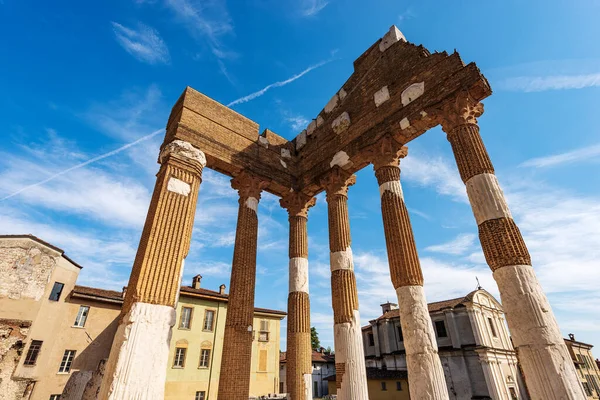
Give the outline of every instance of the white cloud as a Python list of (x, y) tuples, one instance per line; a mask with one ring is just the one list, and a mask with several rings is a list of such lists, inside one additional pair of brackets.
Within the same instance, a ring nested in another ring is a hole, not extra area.
[(468, 203), (465, 186), (461, 180), (457, 167), (441, 157), (437, 157), (416, 153), (418, 154), (410, 154), (401, 162), (402, 174), (402, 181), (412, 183), (422, 187), (432, 187), (440, 194), (449, 196), (454, 200), (459, 202)]
[(500, 82), (499, 86), (502, 89), (510, 91), (537, 92), (551, 90), (556, 90), (579, 89), (591, 87), (600, 87), (600, 73), (592, 73), (590, 74), (564, 75), (538, 76), (523, 76), (507, 78)]
[(263, 95), (269, 90), (276, 87), (281, 87), (293, 82), (311, 71), (320, 67), (332, 61), (331, 59), (320, 62), (307, 68), (301, 72), (285, 80), (275, 82), (264, 87), (263, 89), (237, 99), (227, 104), (227, 108), (237, 104), (245, 103)]
[(329, 4), (329, 2), (325, 0), (301, 0), (301, 9), (300, 11), (302, 16), (307, 17), (313, 16), (317, 14)]
[(473, 234), (463, 234), (465, 233), (459, 235), (454, 239), (448, 242), (441, 244), (429, 246), (425, 248), (425, 251), (454, 255), (461, 255), (463, 254), (473, 247), (475, 240), (476, 236)]
[(152, 64), (165, 64), (169, 63), (170, 59), (168, 48), (156, 30), (139, 22), (136, 30), (132, 29), (115, 22), (111, 22), (117, 41), (126, 51), (140, 61)]
[(541, 168), (550, 167), (589, 160), (593, 160), (596, 161), (595, 158), (600, 155), (600, 144), (594, 145), (558, 154), (542, 157), (533, 158), (522, 163), (521, 166), (526, 167), (532, 167)]
[(306, 118), (304, 116), (298, 115), (288, 115), (284, 117), (294, 132), (299, 132), (306, 128), (310, 121)]

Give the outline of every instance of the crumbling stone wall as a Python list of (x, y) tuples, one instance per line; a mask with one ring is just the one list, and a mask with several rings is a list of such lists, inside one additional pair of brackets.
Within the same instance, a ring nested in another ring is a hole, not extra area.
[(92, 373), (91, 377), (88, 381), (82, 396), (80, 400), (97, 400), (99, 395), (100, 389), (101, 384), (104, 376), (107, 359), (104, 359), (99, 362), (97, 369)]
[(16, 300), (24, 298), (32, 299), (38, 301), (43, 296), (45, 288), (50, 278), (52, 272), (56, 264), (56, 260), (60, 253), (52, 250), (33, 242), (29, 239), (11, 239), (9, 240), (0, 240), (0, 277), (0, 298), (5, 297)]
[(19, 400), (28, 399), (34, 382), (27, 380), (13, 380), (13, 374), (18, 364), (24, 348), (24, 342), (28, 334), (31, 323), (30, 321), (0, 319), (0, 399), (13, 400)]

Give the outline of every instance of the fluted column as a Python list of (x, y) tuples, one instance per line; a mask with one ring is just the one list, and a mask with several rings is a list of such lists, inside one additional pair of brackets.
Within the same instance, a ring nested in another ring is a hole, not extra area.
[(218, 396), (218, 400), (233, 400), (248, 399), (249, 393), (253, 331), (253, 323), (255, 288), (258, 223), (257, 211), (262, 189), (267, 186), (267, 182), (246, 172), (243, 172), (232, 180), (232, 187), (239, 191), (239, 209), (230, 284), (230, 290), (225, 327)]
[(308, 208), (314, 206), (316, 199), (299, 192), (292, 192), (280, 200), (280, 205), (288, 210), (290, 227), (289, 234), (289, 285), (288, 306), (286, 379), (288, 399), (293, 400), (312, 400), (312, 352), (311, 341), (309, 287), (308, 282), (308, 245), (307, 222)]
[(368, 150), (379, 186), (383, 221), (391, 278), (398, 297), (400, 321), (404, 335), (410, 392), (411, 398), (427, 400), (448, 400), (448, 392), (431, 319), (429, 313), (423, 287), (423, 277), (408, 212), (404, 201), (400, 178), (400, 159), (407, 155), (407, 148), (402, 146), (389, 137), (385, 138)]
[(99, 396), (100, 399), (163, 399), (171, 333), (175, 320), (175, 311), (183, 269), (183, 262), (189, 251), (197, 198), (203, 170), (206, 163), (204, 153), (187, 142), (176, 140), (164, 146), (159, 157), (160, 167), (145, 224), (128, 285), (119, 326), (115, 335)]
[(348, 187), (355, 183), (355, 176), (350, 174), (336, 166), (320, 182), (325, 189), (328, 206), (330, 256), (332, 299), (334, 318), (334, 338), (336, 373), (337, 398), (341, 400), (368, 400), (365, 362), (359, 312), (358, 297), (351, 245), (351, 241), (347, 200)]
[(585, 399), (583, 389), (577, 378), (576, 371), (562, 337), (554, 314), (533, 270), (529, 253), (519, 230), (512, 217), (494, 172), (493, 166), (480, 136), (477, 119), (483, 112), (483, 105), (472, 99), (468, 93), (463, 93), (444, 107), (441, 125), (451, 144), (461, 177), (466, 186), (467, 192), (478, 227), (480, 240), (484, 255), (498, 285), (509, 328), (522, 366), (526, 383), (533, 399)]

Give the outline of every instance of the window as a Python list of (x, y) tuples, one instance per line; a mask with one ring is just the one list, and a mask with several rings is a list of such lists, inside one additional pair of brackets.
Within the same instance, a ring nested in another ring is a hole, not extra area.
[(51, 396), (50, 394), (50, 399), (48, 400), (60, 400), (61, 395), (59, 394), (52, 394)]
[(447, 332), (444, 321), (442, 320), (438, 320), (440, 321), (435, 321), (435, 325), (436, 333), (438, 338), (442, 338), (447, 337)]
[(27, 365), (31, 366), (35, 365), (40, 352), (41, 348), (43, 342), (38, 340), (32, 340), (32, 341), (30, 345), (23, 365)]
[(64, 287), (64, 284), (59, 282), (55, 282), (53, 286), (53, 288), (49, 297), (49, 300), (54, 301), (59, 301), (62, 291)]
[(487, 318), (488, 320), (489, 325), (493, 336), (496, 337), (497, 337), (497, 333), (493, 322), (492, 318)]
[(201, 368), (207, 368), (209, 367), (211, 350), (209, 349), (201, 349), (201, 352), (199, 366)]
[(381, 384), (381, 390), (383, 391), (387, 391), (386, 382), (382, 381)]
[(80, 306), (74, 325), (76, 327), (84, 327), (89, 313), (90, 307), (88, 306)]
[(208, 331), (213, 331), (214, 311), (212, 310), (206, 310), (204, 319), (203, 330)]
[(372, 333), (368, 333), (368, 344), (369, 346), (373, 346), (375, 345), (374, 340), (374, 335)]
[(398, 391), (402, 391), (402, 385), (400, 381), (397, 381), (396, 384), (396, 390)]
[(261, 320), (260, 323), (260, 328), (258, 340), (264, 342), (270, 341), (269, 340), (269, 321), (265, 320)]
[(186, 348), (178, 348), (180, 347), (176, 348), (174, 360), (173, 364), (173, 368), (183, 368), (185, 363)]
[(398, 338), (399, 342), (403, 342), (404, 341), (403, 339), (403, 335), (402, 328), (399, 324), (397, 328), (398, 334)]
[(186, 307), (182, 307), (179, 329), (190, 329), (191, 326), (192, 308)]
[(267, 359), (268, 361), (267, 354), (267, 350), (262, 348), (259, 352), (258, 368), (258, 372), (267, 372)]
[(588, 383), (586, 382), (582, 382), (585, 392), (588, 397), (593, 395), (590, 387)]
[(205, 391), (196, 391), (195, 398), (195, 400), (205, 400)]
[(515, 388), (511, 387), (509, 388), (511, 399), (512, 400), (518, 400), (518, 396)]
[(59, 373), (69, 373), (71, 368), (72, 363), (76, 352), (75, 350), (65, 350), (65, 352), (59, 368)]

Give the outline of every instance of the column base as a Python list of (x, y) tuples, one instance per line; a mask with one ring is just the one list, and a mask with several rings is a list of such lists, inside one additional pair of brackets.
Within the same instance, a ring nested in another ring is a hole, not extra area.
[(352, 321), (350, 322), (339, 323), (334, 325), (335, 360), (336, 364), (336, 374), (341, 374), (341, 384), (339, 384), (339, 375), (337, 379), (338, 384), (337, 393), (338, 400), (368, 400), (368, 393), (365, 362), (359, 311), (354, 310)]
[(417, 285), (413, 286), (402, 286), (396, 289), (398, 299), (400, 320), (403, 332), (409, 380), (410, 398), (424, 400), (449, 400), (448, 391), (441, 362), (439, 358), (437, 344), (430, 315), (428, 309), (423, 287)]
[(113, 342), (109, 359), (107, 363), (104, 378), (98, 398), (106, 400), (127, 400), (131, 399), (160, 400), (164, 399), (164, 392), (171, 334), (171, 330), (176, 320), (176, 312), (174, 307), (137, 302), (133, 304), (130, 310), (123, 318), (116, 332)]
[(585, 397), (571, 358), (563, 339), (556, 320), (547, 298), (544, 294), (532, 267), (528, 265), (515, 265), (498, 268), (493, 274), (499, 288), (502, 302), (513, 341), (518, 353), (518, 357), (524, 372), (526, 384), (533, 399), (581, 399)]

